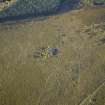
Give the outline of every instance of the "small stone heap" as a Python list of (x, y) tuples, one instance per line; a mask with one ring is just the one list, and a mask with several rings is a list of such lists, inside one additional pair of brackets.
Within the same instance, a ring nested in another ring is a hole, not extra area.
[(52, 48), (48, 46), (49, 47), (44, 47), (40, 48), (35, 51), (33, 56), (35, 57), (33, 58), (40, 59), (38, 58), (42, 59), (46, 59), (50, 57), (57, 56), (59, 52), (59, 49), (57, 48)]

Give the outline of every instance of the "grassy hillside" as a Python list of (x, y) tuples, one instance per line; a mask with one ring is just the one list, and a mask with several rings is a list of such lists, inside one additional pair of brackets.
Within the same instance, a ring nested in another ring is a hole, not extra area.
[[(0, 23), (0, 105), (105, 105), (105, 8), (100, 6), (97, 7), (77, 10), (78, 11), (69, 11), (63, 14), (59, 14), (55, 16), (50, 16), (46, 19), (37, 21), (33, 19), (29, 21), (23, 21), (4, 23)], [(10, 16), (17, 16), (21, 14), (32, 13), (36, 14), (56, 11), (60, 4), (65, 4), (74, 3), (74, 0), (42, 0), (24, 0), (18, 0), (18, 1), (0, 13), (0, 18)], [(93, 0), (83, 0), (83, 4), (87, 6), (94, 5)], [(50, 55), (49, 52), (54, 48), (58, 49), (57, 55)], [(99, 5), (101, 4), (99, 0), (95, 3)], [(101, 0), (102, 4), (105, 2)]]
[[(99, 8), (92, 8), (85, 10), (75, 11), (69, 12), (55, 16), (51, 16), (47, 19), (42, 21), (35, 21), (33, 20), (29, 22), (22, 22), (10, 24), (6, 23), (4, 24), (0, 24), (0, 105), (105, 105), (105, 45), (105, 8)], [(34, 56), (37, 51), (41, 51), (42, 48), (58, 48), (59, 52), (57, 56), (48, 56), (44, 60), (42, 56), (38, 58)]]
[(19, 0), (11, 6), (6, 10), (2, 11), (0, 17), (11, 16), (23, 15), (27, 13), (28, 14), (30, 14), (35, 13), (35, 14), (39, 13), (43, 11), (43, 12), (48, 11), (55, 9), (56, 9), (56, 8), (59, 4), (60, 3), (59, 0), (49, 0), (51, 1), (47, 0), (43, 0), (43, 3), (42, 0)]

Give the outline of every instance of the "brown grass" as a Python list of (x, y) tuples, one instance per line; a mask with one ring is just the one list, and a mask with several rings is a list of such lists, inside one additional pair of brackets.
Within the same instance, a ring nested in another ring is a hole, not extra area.
[[(23, 22), (11, 24), (0, 24), (0, 105), (78, 105), (87, 97), (93, 93), (100, 85), (105, 79), (105, 53), (104, 44), (100, 42), (100, 39), (104, 37), (105, 33), (104, 31), (95, 33), (92, 38), (89, 36), (93, 34), (90, 27), (88, 31), (84, 30), (89, 22), (88, 26), (92, 24), (97, 23), (100, 16), (104, 16), (104, 8), (99, 9), (93, 9), (76, 11), (70, 12), (56, 16), (52, 16), (45, 20), (41, 21), (35, 21), (33, 20), (29, 22)], [(40, 60), (42, 59), (37, 60), (32, 56), (35, 50), (40, 47), (45, 47), (47, 46), (54, 47), (58, 47), (60, 50), (58, 57), (51, 57), (45, 60)], [(105, 101), (104, 98), (105, 90), (103, 86), (98, 92), (95, 96), (97, 100), (94, 105), (104, 105)], [(94, 23), (93, 22), (94, 19)]]

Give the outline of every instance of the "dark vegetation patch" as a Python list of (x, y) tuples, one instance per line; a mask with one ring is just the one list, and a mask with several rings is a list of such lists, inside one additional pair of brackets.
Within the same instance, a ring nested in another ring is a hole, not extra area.
[(3, 2), (10, 1), (12, 0), (0, 0), (0, 2)]
[(32, 18), (37, 17), (46, 16), (56, 14), (62, 13), (73, 9), (76, 8), (79, 3), (80, 0), (49, 0), (51, 1), (47, 0), (28, 0), (30, 1), (26, 0), (18, 0), (17, 3), (16, 3), (7, 9), (1, 12), (0, 15), (0, 22), (4, 22), (9, 20), (13, 21), (11, 20), (17, 20), (26, 19), (32, 17)]
[(93, 4), (96, 5), (104, 5), (105, 4), (105, 0), (93, 0)]
[[(105, 0), (17, 0), (17, 2), (12, 5), (12, 6), (1, 12), (0, 13), (0, 22), (10, 21), (19, 20), (31, 18), (38, 17), (46, 16), (62, 13), (66, 12), (70, 10), (76, 9), (81, 7), (81, 3), (84, 6), (97, 5), (101, 5), (105, 4)], [(10, 0), (0, 0), (1, 2), (4, 1), (2, 2), (8, 1), (12, 1)]]
[(105, 4), (105, 0), (81, 0), (81, 5), (82, 3), (85, 7), (86, 6), (99, 5), (104, 5)]

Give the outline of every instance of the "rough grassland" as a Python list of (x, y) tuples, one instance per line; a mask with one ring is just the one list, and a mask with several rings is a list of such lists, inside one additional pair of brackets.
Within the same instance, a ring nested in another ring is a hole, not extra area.
[[(56, 16), (52, 16), (45, 20), (41, 21), (35, 21), (33, 20), (29, 22), (22, 22), (7, 24), (0, 24), (0, 105), (88, 105), (92, 105), (93, 102), (96, 105), (105, 105), (105, 84), (104, 86), (105, 78), (105, 25), (104, 20), (105, 8), (92, 8), (90, 9), (70, 12), (60, 15)], [(37, 59), (33, 57), (34, 52), (41, 47), (47, 47), (47, 46), (51, 47), (55, 47), (59, 48), (60, 52), (57, 57), (50, 57), (46, 59)]]

